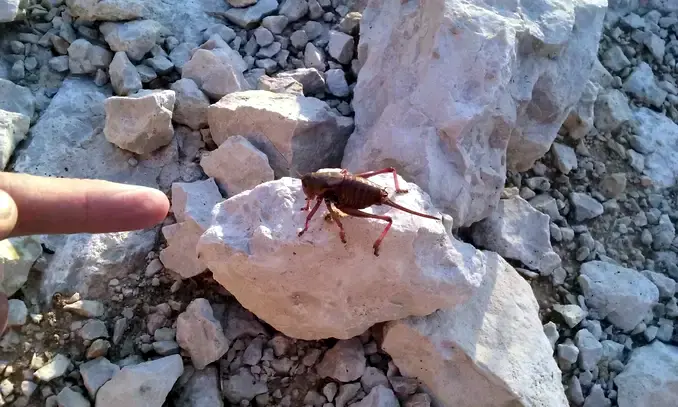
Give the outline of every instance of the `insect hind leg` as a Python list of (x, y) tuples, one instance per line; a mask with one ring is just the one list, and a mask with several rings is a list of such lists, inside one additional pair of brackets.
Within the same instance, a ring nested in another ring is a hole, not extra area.
[(379, 256), (379, 250), (381, 242), (382, 242), (392, 225), (392, 219), (390, 216), (371, 214), (364, 212), (360, 210), (340, 206), (337, 208), (348, 215), (363, 218), (373, 218), (383, 220), (389, 223), (388, 224), (373, 245), (374, 253), (375, 256)]
[(356, 174), (355, 175), (359, 177), (366, 178), (381, 174), (388, 173), (392, 173), (393, 175), (396, 193), (406, 193), (410, 190), (406, 189), (401, 189), (398, 181), (396, 169), (392, 167), (388, 167), (383, 169), (372, 171)]
[(326, 198), (325, 203), (326, 205), (328, 210), (328, 214), (334, 221), (337, 225), (339, 228), (340, 232), (339, 232), (342, 243), (347, 243), (345, 237), (345, 232), (339, 216), (337, 212), (332, 206), (332, 203), (328, 200)]

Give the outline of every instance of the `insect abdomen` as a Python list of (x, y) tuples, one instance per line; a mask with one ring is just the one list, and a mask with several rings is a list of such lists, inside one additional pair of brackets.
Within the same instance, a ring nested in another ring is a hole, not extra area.
[(363, 209), (380, 203), (382, 198), (382, 190), (375, 186), (355, 178), (347, 178), (341, 185), (336, 192), (337, 192), (337, 205), (349, 207), (355, 209)]

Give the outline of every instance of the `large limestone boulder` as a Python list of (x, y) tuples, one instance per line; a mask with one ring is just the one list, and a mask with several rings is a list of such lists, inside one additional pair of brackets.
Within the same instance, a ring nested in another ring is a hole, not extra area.
[(391, 357), (404, 376), (417, 377), (431, 392), (436, 406), (447, 407), (503, 406), (533, 406), (568, 407), (561, 380), (561, 373), (552, 355), (552, 348), (544, 332), (538, 315), (539, 307), (529, 284), (504, 260), (494, 252), (483, 252), (476, 257), (485, 267), (480, 286), (469, 300), (453, 309), (440, 310), (428, 316), (414, 317), (388, 323), (385, 327), (382, 347)]
[(335, 114), (325, 102), (313, 97), (262, 90), (251, 90), (229, 94), (208, 108), (208, 121), (213, 139), (217, 145), (223, 144), (228, 137), (239, 135), (245, 137), (250, 143), (267, 155), (270, 164), (277, 176), (289, 175), (294, 176), (324, 168), (339, 167), (347, 140), (353, 129), (353, 119)]
[[(298, 229), (303, 227), (308, 212), (299, 211), (305, 203), (300, 179), (284, 177), (278, 180), (266, 182), (223, 201), (214, 207), (212, 223), (197, 244), (198, 255), (213, 273), (214, 279), (224, 286), (243, 306), (286, 335), (307, 340), (330, 338), (347, 339), (360, 334), (375, 323), (403, 318), (412, 315), (427, 315), (442, 307), (450, 307), (465, 301), (471, 296), (485, 271), (485, 264), (478, 250), (454, 239), (442, 222), (417, 216), (385, 206), (373, 207), (365, 211), (391, 216), (394, 223), (380, 246), (379, 256), (375, 256), (372, 246), (387, 224), (383, 220), (349, 217), (342, 218), (347, 244), (341, 242), (337, 225), (322, 219), (327, 210), (319, 210), (310, 222), (308, 231), (299, 238)], [(397, 203), (413, 210), (440, 216), (430, 203), (430, 198), (414, 184), (407, 183), (399, 176), (400, 187), (409, 189), (408, 193), (392, 197)], [(369, 178), (393, 192), (393, 174), (383, 174)]]
[(499, 198), (505, 180), (506, 166), (523, 171), (548, 151), (571, 107), (580, 99), (596, 57), (606, 6), (605, 0), (581, 0), (570, 2), (539, 0), (527, 4), (505, 1), (490, 5), (482, 1), (424, 0), (415, 7), (397, 0), (371, 0), (364, 11), (360, 27), (359, 58), (362, 64), (354, 92), (355, 130), (347, 145), (342, 166), (354, 172), (394, 166), (426, 190), (441, 209), (451, 214), (458, 226), (467, 226), (488, 216)]

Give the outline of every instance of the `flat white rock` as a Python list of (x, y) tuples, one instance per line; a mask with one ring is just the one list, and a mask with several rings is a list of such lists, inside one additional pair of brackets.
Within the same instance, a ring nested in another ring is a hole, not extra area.
[(172, 355), (149, 361), (124, 367), (99, 389), (96, 395), (96, 406), (161, 406), (175, 383), (184, 371), (183, 361), (180, 355)]
[(480, 287), (469, 300), (453, 309), (444, 309), (423, 317), (413, 317), (388, 323), (385, 328), (382, 347), (390, 355), (402, 374), (408, 377), (417, 377), (429, 390), (440, 407), (511, 406), (536, 406), (569, 407), (561, 380), (561, 372), (552, 356), (551, 344), (544, 333), (539, 317), (539, 307), (529, 284), (500, 256), (492, 252), (484, 252), (477, 258), (486, 268)]
[[(301, 238), (297, 234), (309, 213), (300, 211), (305, 202), (300, 179), (284, 177), (258, 186), (228, 199), (214, 207), (212, 223), (198, 243), (199, 256), (211, 270), (215, 279), (234, 295), (243, 306), (288, 336), (309, 340), (333, 337), (347, 339), (360, 334), (375, 323), (397, 319), (412, 315), (427, 315), (441, 307), (451, 307), (467, 300), (479, 283), (485, 271), (479, 252), (470, 245), (458, 241), (448, 234), (442, 222), (416, 216), (387, 206), (367, 208), (366, 212), (391, 216), (394, 223), (382, 243), (379, 257), (374, 255), (372, 245), (387, 224), (382, 220), (347, 217), (342, 218), (347, 240), (347, 245), (341, 243), (337, 226), (323, 219), (324, 211), (320, 209), (310, 223), (309, 229)], [(409, 189), (408, 193), (392, 197), (397, 203), (413, 210), (440, 216), (430, 203), (430, 198), (417, 186), (399, 178), (400, 187)], [(393, 174), (383, 174), (369, 178), (393, 192)]]
[(672, 407), (676, 406), (678, 395), (678, 347), (665, 344), (657, 339), (650, 344), (634, 349), (625, 368), (614, 380), (618, 391), (617, 400), (619, 407)]
[(473, 225), (471, 233), (475, 245), (494, 251), (507, 258), (518, 260), (530, 268), (548, 274), (561, 264), (561, 259), (553, 249), (550, 241), (549, 216), (537, 210), (525, 200), (519, 196), (515, 196), (509, 199), (500, 200), (496, 210), (487, 218)]
[(638, 122), (638, 136), (642, 141), (643, 146), (646, 150), (651, 152), (645, 156), (645, 165), (643, 173), (651, 178), (655, 186), (662, 188), (667, 188), (675, 185), (678, 178), (678, 160), (675, 159), (678, 155), (678, 125), (669, 118), (664, 115), (643, 107), (638, 109), (633, 112), (633, 116)]
[(601, 318), (606, 318), (618, 328), (624, 331), (631, 331), (645, 318), (659, 298), (659, 291), (656, 285), (641, 273), (635, 270), (614, 264), (596, 260), (582, 264), (578, 281), (589, 308), (589, 314)]

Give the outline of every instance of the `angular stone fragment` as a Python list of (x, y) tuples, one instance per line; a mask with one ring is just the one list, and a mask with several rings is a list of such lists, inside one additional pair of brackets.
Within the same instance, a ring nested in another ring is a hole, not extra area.
[(595, 127), (602, 132), (614, 132), (624, 123), (633, 119), (632, 111), (629, 107), (627, 95), (616, 89), (611, 89), (603, 91), (599, 94), (595, 104)]
[(198, 49), (187, 63), (182, 66), (182, 78), (186, 78), (191, 79), (210, 97), (217, 100), (230, 93), (249, 89), (249, 86), (242, 73), (248, 67), (238, 53), (229, 49), (217, 48), (212, 50), (202, 49)]
[[(306, 203), (299, 178), (285, 178), (265, 183), (226, 200), (215, 207), (212, 225), (199, 240), (198, 253), (211, 270), (215, 279), (223, 285), (250, 311), (288, 336), (304, 339), (334, 338), (345, 339), (361, 334), (376, 322), (398, 319), (408, 315), (426, 315), (439, 308), (457, 305), (471, 296), (484, 271), (484, 265), (471, 245), (459, 242), (449, 235), (442, 223), (386, 207), (373, 209), (376, 213), (385, 214), (393, 218), (393, 224), (381, 245), (378, 257), (374, 255), (373, 244), (386, 225), (381, 220), (350, 217), (342, 218), (347, 243), (342, 245), (336, 225), (323, 221), (321, 210), (309, 225), (309, 230), (300, 239), (297, 228), (303, 227), (307, 214), (298, 210)], [(426, 195), (414, 184), (408, 183), (400, 177), (399, 184), (410, 192), (392, 197), (397, 203), (413, 210), (439, 216)], [(392, 191), (393, 174), (380, 174), (370, 179)], [(294, 266), (286, 266), (279, 259), (294, 258)], [(379, 267), (370, 265), (378, 261)]]
[(248, 29), (253, 28), (265, 17), (275, 13), (278, 8), (278, 0), (258, 0), (255, 5), (243, 8), (231, 8), (223, 14), (225, 18), (242, 28)]
[(222, 189), (226, 191), (227, 196), (233, 196), (263, 183), (274, 179), (274, 173), (265, 154), (260, 151), (242, 136), (236, 135), (229, 138), (215, 150), (202, 158), (200, 164), (207, 175), (214, 178)]
[(105, 40), (113, 51), (124, 51), (132, 61), (140, 61), (157, 44), (160, 35), (167, 31), (159, 22), (150, 19), (146, 20), (143, 19), (124, 22), (105, 22), (100, 25), (99, 29), (103, 35)]
[(205, 229), (210, 225), (212, 208), (223, 199), (214, 179), (210, 178), (209, 179), (187, 183), (183, 182), (177, 182), (172, 184), (172, 205), (171, 209), (177, 221), (180, 222), (191, 220)]
[(16, 237), (0, 240), (0, 291), (9, 297), (15, 294), (26, 282), (30, 271), (33, 265), (42, 253), (42, 248), (38, 239), (33, 236), (26, 236), (22, 237)]
[(0, 109), (3, 110), (15, 113), (19, 113), (31, 118), (33, 117), (36, 106), (36, 100), (29, 88), (18, 85), (4, 78), (0, 78), (0, 100)]
[(674, 407), (676, 399), (676, 386), (678, 386), (678, 347), (662, 343), (661, 341), (655, 340), (650, 344), (634, 349), (626, 366), (622, 372), (613, 379), (618, 391), (617, 399), (619, 407)]
[(80, 365), (79, 369), (85, 386), (91, 398), (95, 398), (99, 389), (118, 372), (120, 371), (120, 368), (105, 358), (100, 357), (84, 363)]
[(253, 90), (229, 94), (208, 108), (208, 121), (213, 139), (218, 146), (224, 143), (229, 136), (240, 135), (266, 154), (275, 173), (281, 175), (294, 175), (313, 171), (321, 168), (338, 166), (342, 156), (345, 142), (353, 128), (352, 120), (335, 114), (324, 101), (314, 98), (284, 93), (277, 93), (261, 90)]
[(661, 88), (658, 84), (651, 67), (645, 62), (641, 62), (627, 78), (623, 85), (623, 90), (631, 94), (642, 102), (650, 104), (658, 108), (661, 107), (668, 94), (668, 92)]
[(329, 33), (329, 42), (328, 49), (330, 56), (342, 64), (348, 64), (352, 60), (355, 45), (353, 37), (340, 31), (331, 30)]
[(176, 92), (176, 101), (173, 114), (173, 120), (178, 123), (184, 124), (189, 127), (195, 130), (202, 128), (207, 127), (207, 110), (210, 104), (210, 101), (193, 80), (188, 78), (183, 78), (173, 83), (170, 89)]
[(315, 68), (299, 68), (290, 71), (282, 72), (276, 75), (277, 78), (293, 78), (302, 84), (304, 92), (306, 96), (322, 92), (325, 90), (326, 83), (323, 75)]
[(147, 154), (169, 144), (172, 140), (174, 133), (172, 122), (172, 117), (175, 101), (175, 92), (171, 90), (141, 90), (136, 93), (126, 97), (114, 96), (107, 99), (105, 103), (106, 117), (106, 123), (104, 129), (104, 134), (107, 140), (120, 148), (139, 154)]
[(483, 251), (478, 260), (487, 267), (480, 286), (468, 301), (454, 308), (441, 309), (428, 316), (408, 318), (386, 323), (382, 348), (391, 356), (403, 375), (418, 378), (429, 390), (437, 405), (450, 407), (501, 406), (499, 405), (569, 407), (561, 381), (561, 373), (552, 355), (552, 348), (543, 331), (538, 313), (539, 307), (529, 284), (507, 263), (496, 253)]
[(553, 270), (561, 264), (561, 259), (551, 246), (549, 226), (549, 216), (540, 212), (518, 195), (512, 198), (500, 200), (496, 210), (491, 216), (475, 224), (472, 228), (472, 236), (474, 244), (496, 252), (504, 257), (519, 260), (531, 269), (537, 270), (546, 275), (550, 274)]
[(135, 405), (158, 406), (162, 405), (173, 386), (184, 370), (182, 358), (177, 354), (133, 365), (125, 366), (100, 388), (96, 396), (96, 406), (131, 406)]
[(262, 75), (258, 80), (258, 89), (269, 91), (276, 93), (289, 93), (297, 95), (303, 95), (303, 85), (299, 82), (291, 77), (270, 77), (267, 75)]
[(613, 264), (595, 260), (582, 264), (578, 281), (589, 308), (589, 313), (601, 319), (606, 318), (618, 328), (624, 331), (631, 331), (645, 318), (659, 298), (659, 291), (654, 283), (638, 271)]
[(574, 218), (576, 222), (581, 222), (598, 217), (604, 213), (604, 206), (594, 198), (585, 193), (573, 192), (570, 196), (570, 200), (574, 208)]
[(634, 110), (633, 116), (638, 125), (637, 145), (631, 144), (640, 152), (646, 154), (643, 173), (651, 178), (654, 185), (660, 188), (668, 188), (674, 186), (678, 180), (678, 160), (674, 159), (678, 156), (678, 125), (665, 115), (644, 107)]
[(575, 151), (572, 147), (559, 143), (553, 143), (551, 150), (554, 157), (556, 167), (564, 174), (567, 174), (574, 169), (576, 169), (578, 165), (577, 159)]
[(131, 62), (125, 52), (116, 52), (110, 65), (109, 69), (111, 84), (116, 94), (120, 96), (126, 96), (134, 93), (143, 88), (141, 77), (136, 67)]
[(204, 369), (207, 365), (219, 359), (228, 351), (229, 345), (229, 341), (225, 336), (220, 322), (214, 318), (212, 307), (206, 299), (199, 298), (192, 301), (187, 307), (185, 312), (181, 313), (177, 319), (177, 329), (176, 340), (179, 345), (189, 353), (192, 362), (196, 369), (200, 370)]
[(68, 49), (69, 63), (69, 69), (72, 74), (90, 74), (95, 72), (99, 69), (106, 69), (111, 62), (113, 57), (113, 53), (106, 49), (100, 46), (91, 44), (88, 40), (80, 38), (71, 43)]
[(363, 374), (366, 368), (366, 360), (362, 344), (359, 338), (355, 337), (350, 339), (337, 342), (332, 348), (326, 351), (320, 363), (316, 366), (316, 370), (321, 377), (329, 377), (342, 382), (350, 382), (359, 379)]
[(13, 154), (16, 147), (25, 137), (30, 127), (31, 118), (23, 114), (6, 111), (0, 109), (0, 170), (4, 170)]

